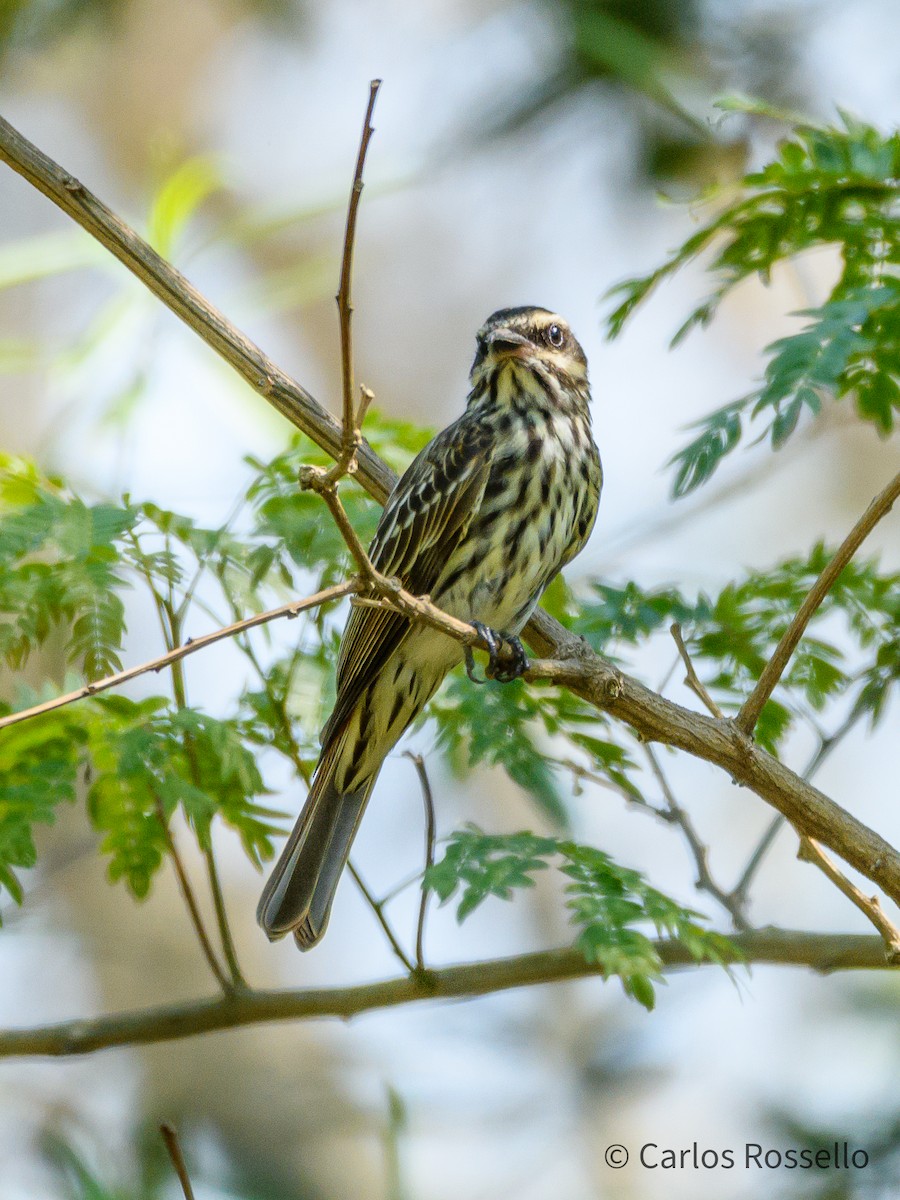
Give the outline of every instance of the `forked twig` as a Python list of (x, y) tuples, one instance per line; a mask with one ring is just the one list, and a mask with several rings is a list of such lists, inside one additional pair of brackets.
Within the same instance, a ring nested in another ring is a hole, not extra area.
[(713, 716), (720, 719), (724, 718), (724, 714), (709, 693), (697, 675), (683, 638), (681, 627), (677, 621), (670, 626), (670, 632), (675, 642), (686, 670), (685, 685), (698, 696)]
[(353, 400), (354, 387), (351, 331), (352, 303), (352, 268), (357, 216), (363, 186), (363, 176), (368, 146), (374, 131), (371, 122), (381, 80), (371, 80), (369, 95), (347, 211), (339, 287), (336, 299), (339, 314), (341, 349), (343, 414), (344, 432), (352, 428), (354, 423)]
[(413, 964), (405, 953), (384, 913), (385, 900), (379, 901), (369, 889), (351, 860), (348, 864), (348, 870), (366, 902), (373, 912), (390, 944), (393, 952), (409, 974), (413, 974), (415, 969)]

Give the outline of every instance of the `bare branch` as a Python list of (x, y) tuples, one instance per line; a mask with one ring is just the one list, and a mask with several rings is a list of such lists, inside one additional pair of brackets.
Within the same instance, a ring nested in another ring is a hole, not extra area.
[(849, 533), (810, 590), (779, 642), (753, 690), (735, 719), (739, 729), (746, 734), (752, 734), (761, 712), (781, 677), (810, 620), (864, 540), (880, 520), (887, 515), (900, 495), (900, 472), (893, 479), (871, 503)]
[(802, 837), (798, 853), (798, 859), (815, 864), (837, 888), (865, 915), (878, 931), (884, 941), (887, 961), (892, 965), (900, 965), (900, 931), (888, 918), (883, 909), (877, 896), (867, 896), (848, 879), (825, 853), (814, 839)]
[(375, 915), (390, 944), (392, 951), (410, 975), (415, 971), (414, 966), (402, 948), (393, 930), (384, 913), (385, 900), (379, 901), (368, 888), (354, 864), (351, 860), (348, 864), (349, 872), (368, 905)]
[(670, 627), (670, 631), (686, 669), (685, 685), (693, 691), (701, 700), (712, 715), (717, 718), (723, 718), (724, 714), (702, 683), (697, 675), (683, 638), (679, 622), (674, 622)]
[(194, 1200), (194, 1194), (176, 1130), (172, 1125), (166, 1123), (160, 1126), (160, 1131), (182, 1189), (185, 1200)]
[(741, 904), (732, 893), (728, 893), (717, 884), (710, 871), (708, 861), (708, 849), (699, 836), (687, 811), (678, 804), (668, 780), (662, 769), (655, 753), (649, 745), (645, 745), (644, 750), (653, 774), (661, 789), (667, 808), (662, 815), (680, 828), (688, 845), (697, 870), (696, 887), (712, 896), (729, 913), (736, 929), (745, 930), (750, 928)]
[[(251, 991), (95, 1018), (82, 1018), (53, 1025), (0, 1032), (0, 1057), (73, 1056), (116, 1046), (158, 1043), (215, 1031), (268, 1022), (329, 1017), (347, 1019), (369, 1011), (421, 1001), (481, 996), (514, 988), (603, 975), (603, 963), (588, 963), (577, 949), (563, 948), (507, 958), (479, 961), (357, 986), (299, 990)], [(875, 935), (820, 933), (768, 928), (736, 934), (730, 939), (747, 963), (804, 966), (820, 972), (887, 968), (882, 938)], [(676, 941), (660, 940), (653, 943), (666, 970), (695, 965), (689, 949)]]
[(285, 618), (291, 619), (303, 612), (354, 592), (359, 584), (351, 580), (325, 589), (308, 597), (244, 619), (222, 628), (188, 641), (161, 656), (86, 685), (74, 691), (0, 718), (0, 729), (44, 714), (125, 683), (145, 673), (156, 672), (210, 645), (276, 619)]
[[(435, 857), (435, 846), (436, 826), (434, 800), (428, 775), (422, 755), (406, 751), (405, 755), (413, 763), (419, 778), (425, 812), (425, 872), (433, 866)], [(417, 924), (416, 943), (416, 966), (419, 971), (425, 971), (424, 950), (424, 930), (430, 891), (423, 878)]]
[(187, 874), (168, 823), (161, 800), (156, 797), (156, 814), (165, 839), (167, 852), (172, 861), (180, 889), (201, 948), (213, 974), (224, 992), (229, 995), (233, 990), (231, 982), (223, 970), (214, 951), (205, 927)]
[(368, 101), (348, 206), (344, 238), (339, 288), (336, 299), (339, 317), (341, 354), (344, 452), (355, 458), (356, 448), (354, 434), (358, 429), (353, 407), (354, 389), (351, 325), (352, 311), (352, 267), (358, 209), (363, 187), (363, 174), (368, 146), (374, 132), (371, 121), (381, 81), (376, 79), (371, 82)]

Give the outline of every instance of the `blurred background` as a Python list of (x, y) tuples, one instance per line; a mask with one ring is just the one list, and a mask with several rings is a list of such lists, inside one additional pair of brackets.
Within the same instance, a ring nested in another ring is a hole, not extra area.
[[(461, 411), (477, 326), (497, 307), (534, 302), (565, 314), (589, 354), (606, 483), (597, 531), (569, 576), (709, 589), (824, 538), (838, 539), (896, 467), (896, 448), (836, 409), (774, 457), (764, 446), (733, 456), (709, 486), (673, 506), (664, 463), (683, 442), (683, 425), (749, 389), (791, 312), (814, 303), (835, 268), (826, 251), (771, 282), (741, 287), (711, 328), (670, 354), (667, 340), (705, 288), (700, 271), (687, 271), (658, 293), (615, 345), (603, 341), (604, 292), (620, 280), (650, 268), (690, 232), (697, 215), (686, 201), (763, 159), (779, 130), (758, 117), (721, 115), (712, 100), (741, 92), (827, 120), (839, 105), (885, 129), (900, 118), (900, 7), (887, 0), (346, 0), (6, 0), (0, 6), (0, 113), (157, 243), (250, 337), (337, 414), (339, 391), (335, 302), (343, 217), (370, 77), (383, 77), (356, 250), (356, 370), (386, 413), (436, 428)], [(199, 1197), (384, 1197), (397, 1200), (454, 1200), (897, 1195), (897, 981), (758, 968), (734, 984), (712, 968), (672, 976), (651, 1017), (599, 981), (370, 1015), (352, 1022), (254, 1028), (160, 1047), (105, 1052), (83, 1060), (0, 1063), (0, 1199), (173, 1195), (155, 1128), (161, 1119), (180, 1126)], [(0, 173), (0, 428), (3, 447), (32, 455), (91, 494), (131, 492), (209, 522), (221, 521), (248, 475), (243, 455), (272, 456), (287, 440), (287, 425), (49, 203), (5, 167)], [(206, 994), (211, 985), (169, 877), (140, 905), (107, 883), (76, 811), (49, 833), (22, 912), (4, 909), (0, 946), (0, 1026), (10, 1027)], [(233, 925), (248, 978), (260, 986), (331, 984), (395, 974), (396, 965), (370, 913), (345, 881), (325, 944), (310, 957), (265, 942), (253, 919), (261, 879), (226, 837), (220, 846)], [(610, 1170), (602, 1160), (606, 1144), (713, 1147), (812, 1145), (838, 1137), (869, 1151), (869, 1169), (797, 1181), (789, 1172)], [(449, 908), (432, 913), (427, 936), (431, 964), (563, 943), (569, 936), (557, 906), (539, 887), (510, 906), (490, 902), (460, 931)], [(694, 871), (678, 838), (601, 790), (571, 799), (574, 830), (689, 901)], [(671, 756), (671, 779), (710, 843), (718, 876), (730, 885), (771, 814), (712, 768)], [(421, 807), (415, 773), (397, 751), (385, 770), (355, 856), (379, 893), (421, 866)], [(781, 835), (758, 880), (753, 920), (820, 929), (864, 929), (862, 918), (811, 868), (796, 863), (792, 835)], [(894, 711), (883, 744), (854, 733), (822, 770), (818, 785), (897, 843)], [(495, 831), (540, 825), (540, 816), (503, 776), (483, 773), (461, 783), (443, 774), (427, 726), (407, 742), (429, 761), (443, 834), (470, 818)], [(189, 660), (191, 700), (217, 710), (233, 659), (213, 651)], [(130, 612), (129, 662), (160, 652), (148, 610)], [(647, 654), (641, 676), (656, 687), (672, 662), (669, 646)], [(896, 520), (872, 539), (891, 566), (900, 562)], [(390, 908), (406, 937), (416, 921), (414, 888)]]

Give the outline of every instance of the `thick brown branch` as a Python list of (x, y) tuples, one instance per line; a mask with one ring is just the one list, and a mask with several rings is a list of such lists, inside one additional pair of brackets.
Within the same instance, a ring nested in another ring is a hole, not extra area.
[(191, 640), (157, 658), (123, 670), (71, 692), (0, 718), (0, 729), (33, 718), (109, 689), (119, 686), (145, 673), (156, 672), (210, 645), (276, 619), (296, 617), (302, 612), (340, 598), (355, 591), (359, 584), (352, 580), (328, 588), (310, 596), (252, 616)]
[(842, 543), (807, 595), (778, 644), (752, 692), (736, 717), (736, 724), (744, 733), (751, 734), (762, 710), (780, 679), (810, 620), (833, 586), (841, 572), (851, 560), (859, 547), (874, 527), (890, 510), (900, 495), (900, 473), (898, 473), (869, 506)]
[[(176, 1005), (0, 1033), (0, 1057), (72, 1056), (117, 1046), (155, 1043), (266, 1022), (331, 1017), (347, 1019), (369, 1011), (420, 1001), (480, 996), (514, 988), (595, 976), (602, 973), (602, 966), (588, 963), (578, 951), (567, 948), (466, 964), (359, 986), (291, 991), (249, 991)], [(884, 942), (876, 935), (823, 934), (777, 929), (763, 929), (735, 935), (730, 939), (748, 963), (804, 966), (820, 972), (886, 968)], [(659, 940), (654, 944), (666, 969), (690, 966), (695, 961), (683, 944)]]
[(685, 708), (654, 693), (639, 682), (616, 669), (540, 611), (533, 620), (530, 643), (537, 652), (558, 656), (532, 663), (527, 679), (546, 679), (566, 687), (600, 709), (626, 722), (643, 740), (670, 745), (722, 767), (737, 784), (745, 786), (781, 813), (802, 833), (823, 843), (900, 903), (900, 855), (888, 842), (753, 742), (728, 719), (716, 719)]

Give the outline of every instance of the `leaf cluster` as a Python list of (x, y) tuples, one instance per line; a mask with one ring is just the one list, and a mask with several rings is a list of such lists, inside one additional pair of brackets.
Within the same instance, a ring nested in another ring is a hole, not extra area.
[(763, 421), (762, 435), (777, 449), (790, 438), (804, 413), (817, 416), (824, 402), (853, 396), (858, 416), (886, 435), (894, 429), (900, 402), (900, 133), (885, 134), (842, 113), (839, 125), (822, 127), (798, 123), (780, 146), (774, 161), (744, 177), (736, 199), (719, 204), (719, 211), (656, 270), (613, 289), (622, 298), (608, 319), (609, 336), (616, 336), (633, 311), (660, 282), (701, 254), (711, 255), (710, 271), (716, 281), (712, 294), (693, 310), (672, 339), (675, 346), (692, 328), (708, 324), (725, 296), (750, 275), (768, 281), (774, 268), (816, 247), (834, 247), (840, 266), (825, 303), (802, 311), (803, 328), (769, 346), (763, 383), (750, 394), (727, 404), (697, 423), (698, 433), (674, 458), (674, 493), (682, 496), (707, 480), (755, 421)]
[(507, 835), (489, 835), (472, 825), (451, 835), (443, 858), (426, 872), (425, 883), (444, 904), (458, 893), (457, 918), (461, 923), (491, 895), (509, 901), (517, 889), (534, 887), (536, 873), (547, 870), (554, 861), (567, 881), (564, 890), (572, 924), (579, 930), (575, 944), (588, 962), (596, 963), (604, 977), (618, 976), (627, 994), (651, 1010), (655, 1004), (654, 983), (661, 979), (662, 965), (653, 943), (640, 926), (651, 927), (659, 935), (679, 939), (698, 962), (709, 961), (725, 965), (738, 957), (729, 939), (698, 924), (701, 915), (652, 888), (640, 872), (620, 866), (604, 851), (561, 839), (523, 832)]

